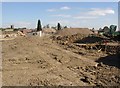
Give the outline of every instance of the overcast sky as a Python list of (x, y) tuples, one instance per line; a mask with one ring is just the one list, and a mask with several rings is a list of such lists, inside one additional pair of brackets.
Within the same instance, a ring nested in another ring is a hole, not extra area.
[(42, 25), (51, 24), (49, 25), (55, 26), (59, 21), (61, 24), (61, 25), (73, 27), (85, 27), (98, 29), (101, 27), (108, 26), (112, 24), (118, 25), (118, 3), (116, 2), (3, 2), (2, 5), (2, 27), (8, 27), (12, 24), (16, 27), (20, 27), (35, 28), (36, 26), (37, 20), (40, 19), (42, 23)]

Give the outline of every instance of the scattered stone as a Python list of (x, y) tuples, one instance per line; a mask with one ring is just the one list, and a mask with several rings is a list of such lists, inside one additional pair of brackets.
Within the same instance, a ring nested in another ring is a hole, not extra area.
[(29, 58), (27, 57), (25, 57), (25, 60), (29, 60)]
[(78, 69), (80, 69), (79, 65), (77, 68)]
[(62, 63), (61, 60), (58, 60), (58, 62)]
[(99, 62), (97, 66), (103, 67), (104, 66), (102, 62), (100, 62), (100, 64)]
[(54, 57), (55, 60), (57, 60), (57, 57)]
[(86, 76), (83, 77), (85, 78), (79, 79), (82, 81), (86, 83), (90, 83), (89, 80), (90, 79)]

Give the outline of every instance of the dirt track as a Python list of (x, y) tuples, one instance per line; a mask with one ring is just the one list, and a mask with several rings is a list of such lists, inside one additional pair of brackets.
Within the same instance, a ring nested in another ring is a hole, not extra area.
[(105, 57), (108, 55), (103, 53), (98, 53), (95, 51), (90, 51), (80, 48), (81, 49), (68, 47), (59, 45), (48, 36), (42, 37), (32, 36), (30, 37), (19, 37), (13, 40), (7, 41), (3, 41), (3, 49), (2, 53), (3, 57), (3, 74), (2, 72), (3, 78), (3, 86), (7, 85), (12, 86), (20, 86), (43, 85), (64, 85), (62, 86), (68, 85), (66, 86), (74, 85), (78, 86), (97, 85), (115, 85), (115, 86), (120, 84), (120, 77), (119, 73), (120, 69), (116, 67), (103, 64), (99, 64), (97, 67), (97, 62), (94, 61), (98, 60), (101, 56)]

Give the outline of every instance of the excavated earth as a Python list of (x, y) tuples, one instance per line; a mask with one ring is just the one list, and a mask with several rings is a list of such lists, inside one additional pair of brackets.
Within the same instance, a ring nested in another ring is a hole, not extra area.
[(120, 73), (119, 75), (120, 70), (119, 61), (120, 63), (119, 54), (110, 54), (112, 55), (107, 54), (103, 51), (98, 52), (96, 49), (90, 50), (77, 46), (71, 42), (69, 43), (59, 43), (58, 40), (64, 41), (59, 38), (56, 40), (55, 36), (46, 35), (41, 37), (37, 36), (18, 37), (12, 40), (2, 41), (2, 85), (5, 86), (119, 86), (120, 84)]

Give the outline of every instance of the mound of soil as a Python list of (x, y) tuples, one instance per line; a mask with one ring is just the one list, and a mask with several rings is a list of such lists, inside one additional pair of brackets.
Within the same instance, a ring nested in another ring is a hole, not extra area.
[(63, 43), (72, 43), (78, 40), (80, 40), (86, 37), (87, 37), (87, 36), (83, 34), (78, 33), (74, 35), (73, 35), (60, 36), (60, 35), (57, 36), (55, 35), (51, 37), (53, 40), (57, 41), (57, 42), (62, 44)]
[(94, 36), (89, 36), (87, 37), (86, 37), (80, 40), (75, 41), (75, 43), (93, 43), (100, 42), (106, 39), (103, 39), (105, 38)]
[(45, 33), (55, 33), (57, 31), (55, 29), (49, 28), (44, 28), (43, 31)]
[(72, 35), (79, 34), (77, 33), (86, 35), (93, 34), (92, 30), (91, 32), (90, 29), (86, 28), (65, 28), (67, 29), (59, 30), (56, 34), (63, 36)]

